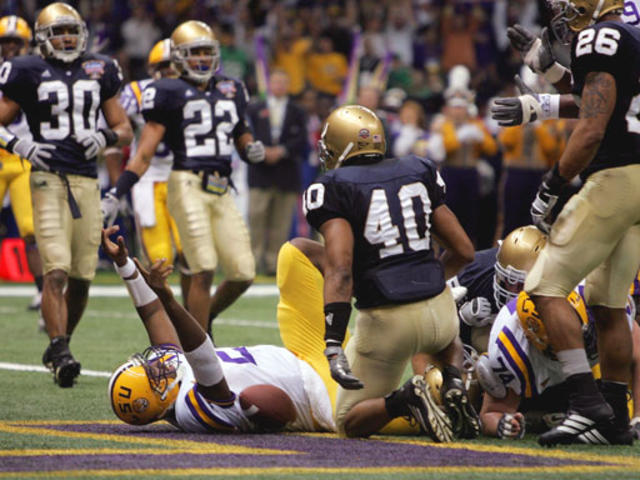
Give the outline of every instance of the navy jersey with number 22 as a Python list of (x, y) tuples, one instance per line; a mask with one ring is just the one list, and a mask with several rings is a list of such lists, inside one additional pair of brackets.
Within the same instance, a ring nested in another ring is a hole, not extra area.
[(350, 223), (354, 236), (354, 256), (353, 263), (354, 293), (357, 308), (362, 308), (411, 302), (433, 297), (441, 292), (445, 286), (443, 269), (439, 260), (434, 257), (431, 241), (431, 226), (432, 212), (444, 202), (445, 185), (432, 162), (415, 156), (384, 160), (374, 164), (340, 167), (323, 175), (304, 192), (304, 206), (307, 219), (314, 228), (318, 229), (327, 221), (334, 218), (343, 218)]

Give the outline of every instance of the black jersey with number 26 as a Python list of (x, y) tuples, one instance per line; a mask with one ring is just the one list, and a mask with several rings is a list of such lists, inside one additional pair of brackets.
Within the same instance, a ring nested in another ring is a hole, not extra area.
[(167, 78), (158, 80), (146, 87), (142, 96), (142, 113), (146, 121), (151, 121), (162, 124), (166, 128), (163, 141), (174, 154), (174, 170), (217, 170), (220, 174), (228, 176), (231, 172), (231, 158), (234, 147), (233, 139), (245, 131), (249, 131), (245, 120), (245, 111), (248, 98), (244, 85), (236, 80), (220, 76), (214, 76), (204, 91), (184, 80)]
[(317, 230), (327, 221), (334, 218), (343, 218), (350, 223), (354, 236), (354, 252), (353, 265), (354, 291), (358, 308), (368, 308), (376, 306), (411, 302), (433, 297), (443, 291), (445, 285), (442, 265), (432, 252), (431, 231), (432, 212), (444, 202), (445, 185), (432, 162), (415, 156), (410, 156), (397, 159), (387, 159), (374, 164), (340, 167), (323, 175), (304, 192), (304, 207), (307, 220)]
[(77, 140), (96, 131), (100, 105), (117, 94), (122, 84), (123, 77), (117, 62), (106, 56), (95, 54), (85, 54), (69, 64), (53, 60), (47, 60), (35, 55), (17, 57), (0, 65), (0, 88), (4, 95), (18, 104), (26, 116), (29, 127), (35, 141), (55, 145), (55, 149), (47, 163), (55, 171), (92, 177), (97, 177), (96, 157), (86, 160), (84, 148)]
[[(595, 156), (591, 163), (582, 174), (583, 178), (599, 170), (632, 164), (640, 162), (640, 29), (618, 22), (605, 21), (596, 24), (579, 32), (573, 39), (571, 68), (574, 80), (573, 93), (580, 95), (583, 90), (587, 75), (592, 72), (606, 72), (614, 77), (616, 84), (616, 104), (606, 129), (605, 135)], [(586, 107), (582, 104), (581, 111)]]

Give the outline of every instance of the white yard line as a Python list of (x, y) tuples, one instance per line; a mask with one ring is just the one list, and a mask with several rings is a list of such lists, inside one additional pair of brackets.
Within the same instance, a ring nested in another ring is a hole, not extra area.
[[(4, 362), (0, 362), (0, 370), (25, 371), (30, 372), (34, 372), (51, 373), (48, 369), (43, 366), (12, 363)], [(103, 377), (108, 378), (111, 376), (111, 372), (82, 369), (81, 374), (86, 376)]]
[[(109, 286), (97, 285), (91, 285), (89, 295), (95, 297), (128, 297), (128, 292), (124, 286), (116, 285)], [(0, 288), (0, 297), (32, 297), (36, 292), (35, 287), (31, 285), (2, 285)], [(278, 289), (276, 285), (253, 285), (242, 295), (248, 297), (257, 297), (278, 296)], [(171, 288), (173, 289), (175, 295), (180, 295), (180, 288), (175, 286)], [(212, 287), (211, 293), (215, 292), (215, 287)]]

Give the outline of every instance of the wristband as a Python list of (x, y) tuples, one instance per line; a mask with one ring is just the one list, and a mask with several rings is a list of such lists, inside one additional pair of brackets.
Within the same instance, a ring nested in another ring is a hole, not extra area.
[(139, 180), (139, 176), (135, 173), (129, 170), (125, 170), (120, 176), (117, 181), (115, 187), (115, 191), (114, 195), (119, 199), (130, 191), (133, 185)]
[(111, 146), (115, 145), (118, 141), (118, 134), (114, 131), (110, 129), (100, 129), (99, 131), (102, 133), (105, 138), (106, 144), (106, 146)]
[(560, 95), (554, 94), (539, 94), (538, 96), (541, 109), (541, 120), (551, 119), (555, 119), (559, 118)]
[(197, 383), (205, 387), (214, 386), (224, 379), (224, 374), (210, 337), (206, 335), (206, 338), (202, 344), (192, 351), (184, 352), (186, 358), (193, 371)]
[(349, 321), (351, 312), (351, 304), (348, 302), (333, 302), (325, 305), (324, 309), (325, 317), (325, 334), (324, 339), (327, 344), (331, 343), (341, 345), (344, 339)]
[(133, 300), (134, 306), (137, 308), (150, 304), (158, 298), (154, 291), (148, 285), (142, 275), (138, 274), (135, 278), (125, 280), (125, 284)]
[(546, 80), (551, 83), (554, 84), (560, 81), (564, 76), (567, 71), (567, 69), (563, 66), (557, 62), (554, 62), (544, 73), (543, 75)]
[(132, 259), (128, 257), (126, 263), (122, 266), (118, 266), (114, 261), (114, 266), (117, 273), (119, 274), (121, 278), (126, 279), (132, 276), (137, 270), (136, 266)]

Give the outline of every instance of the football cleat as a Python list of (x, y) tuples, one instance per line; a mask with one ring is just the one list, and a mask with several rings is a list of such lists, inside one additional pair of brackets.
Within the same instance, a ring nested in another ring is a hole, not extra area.
[(30, 303), (27, 308), (28, 310), (33, 311), (39, 310), (41, 305), (42, 294), (41, 292), (37, 292), (33, 297)]
[(441, 392), (442, 402), (447, 413), (451, 421), (454, 434), (457, 438), (473, 439), (479, 436), (480, 432), (480, 421), (477, 413), (471, 404), (465, 388), (460, 378), (452, 378), (448, 380), (448, 388), (443, 392)]
[[(67, 63), (73, 62), (86, 51), (89, 34), (85, 22), (76, 10), (71, 6), (61, 2), (55, 2), (42, 9), (35, 22), (35, 39), (40, 49), (40, 53), (45, 57), (55, 59)], [(68, 37), (75, 37), (75, 45), (65, 42)]]
[(422, 375), (414, 375), (408, 382), (411, 386), (408, 408), (410, 412), (411, 417), (416, 420), (422, 432), (426, 434), (435, 441), (440, 443), (453, 441), (454, 437), (450, 419), (447, 416), (436, 403), (427, 386)]
[(42, 362), (53, 374), (54, 382), (62, 388), (68, 388), (73, 386), (76, 377), (80, 374), (81, 364), (75, 360), (70, 351), (68, 345), (68, 337), (64, 336), (60, 336), (51, 340), (43, 355)]
[(538, 439), (538, 443), (543, 446), (550, 446), (570, 444), (617, 445), (632, 445), (633, 441), (632, 432), (628, 429), (616, 429), (614, 425), (614, 415), (604, 416), (598, 420), (593, 419), (575, 411), (569, 411), (567, 415), (561, 423), (547, 432), (541, 435)]
[(333, 169), (339, 167), (350, 158), (361, 156), (384, 156), (386, 149), (386, 143), (384, 129), (381, 121), (375, 113), (368, 108), (358, 105), (350, 105), (336, 108), (327, 118), (321, 132), (321, 136), (318, 142), (318, 151), (319, 158), (325, 169)]

